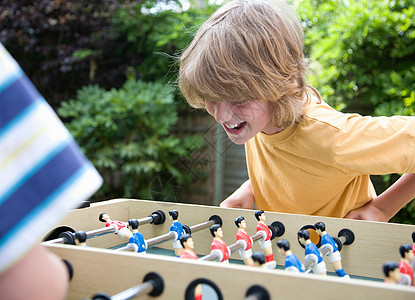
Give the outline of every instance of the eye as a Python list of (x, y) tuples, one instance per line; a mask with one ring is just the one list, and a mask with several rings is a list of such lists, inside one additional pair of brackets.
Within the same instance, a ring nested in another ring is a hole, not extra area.
[(233, 105), (236, 106), (240, 107), (248, 104), (250, 102), (246, 101), (243, 101), (239, 102), (234, 102)]

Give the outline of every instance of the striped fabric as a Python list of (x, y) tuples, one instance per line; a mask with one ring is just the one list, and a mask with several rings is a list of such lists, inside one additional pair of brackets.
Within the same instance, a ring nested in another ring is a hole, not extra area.
[(102, 185), (102, 180), (96, 170), (81, 152), (78, 146), (54, 112), (38, 92), (6, 49), (0, 43), (0, 274), (15, 262), (35, 244), (48, 232), (67, 214), (68, 210), (74, 208), (93, 194)]

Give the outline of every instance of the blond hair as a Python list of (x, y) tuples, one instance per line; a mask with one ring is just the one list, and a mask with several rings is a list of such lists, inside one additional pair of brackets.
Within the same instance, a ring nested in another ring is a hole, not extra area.
[(234, 0), (219, 8), (199, 29), (190, 45), (182, 54), (180, 59), (179, 82), (179, 87), (187, 101), (192, 106), (198, 108), (205, 108), (205, 101), (243, 102), (248, 101), (268, 101), (273, 103), (273, 123), (280, 128), (284, 128), (300, 121), (309, 98), (305, 76), (307, 69), (307, 62), (303, 53), (303, 30), (296, 11), (284, 2), (279, 2), (274, 6), (268, 2), (256, 0)]

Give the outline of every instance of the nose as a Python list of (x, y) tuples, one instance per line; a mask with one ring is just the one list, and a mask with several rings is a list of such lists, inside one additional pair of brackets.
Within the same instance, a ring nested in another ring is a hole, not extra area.
[(233, 113), (231, 109), (231, 103), (223, 102), (214, 102), (206, 101), (206, 109), (208, 113), (212, 115), (218, 123), (225, 123), (225, 122), (230, 120), (232, 116)]

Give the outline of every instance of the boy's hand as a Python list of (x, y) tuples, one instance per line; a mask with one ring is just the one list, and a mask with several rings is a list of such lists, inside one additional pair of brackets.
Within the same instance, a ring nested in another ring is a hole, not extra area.
[(231, 195), (223, 201), (220, 203), (220, 207), (231, 208), (253, 209), (255, 202), (254, 204), (254, 199), (252, 190), (250, 180), (248, 180), (242, 184), (240, 188), (239, 188)]
[(399, 179), (384, 192), (362, 207), (358, 209), (349, 212), (345, 217), (346, 218), (377, 221), (387, 222), (406, 204), (415, 198), (415, 173), (407, 173), (402, 175)]
[(351, 211), (344, 217), (349, 219), (366, 220), (372, 221), (387, 222), (388, 220), (383, 211), (375, 206), (372, 201), (371, 201), (364, 205), (364, 206), (354, 210)]
[(254, 206), (250, 203), (249, 202), (251, 201), (245, 201), (241, 199), (233, 198), (229, 197), (220, 203), (220, 207), (227, 208), (233, 208), (252, 209), (253, 207)]

